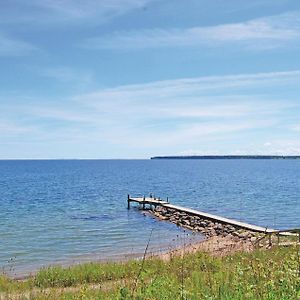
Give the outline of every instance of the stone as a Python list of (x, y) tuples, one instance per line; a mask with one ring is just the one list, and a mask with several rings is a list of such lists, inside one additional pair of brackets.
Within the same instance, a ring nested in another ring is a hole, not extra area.
[(193, 230), (193, 227), (186, 225), (184, 225), (184, 227), (190, 230)]
[(244, 239), (248, 239), (249, 235), (248, 236), (248, 232), (242, 232), (244, 233), (240, 233), (239, 236), (238, 234), (239, 238)]
[(161, 220), (168, 220), (168, 218), (163, 216), (159, 216), (157, 217)]
[(218, 232), (223, 232), (224, 230), (223, 231), (223, 226), (220, 224), (216, 224), (214, 227), (214, 229)]
[(209, 233), (210, 236), (215, 236), (218, 234), (214, 231), (216, 230), (211, 230)]
[(183, 222), (181, 223), (188, 225), (190, 225), (190, 221), (185, 219), (181, 221)]
[(227, 232), (234, 232), (235, 230), (235, 229), (232, 225), (228, 225), (225, 227)]
[(238, 242), (240, 240), (238, 236), (233, 236), (233, 240), (236, 242)]

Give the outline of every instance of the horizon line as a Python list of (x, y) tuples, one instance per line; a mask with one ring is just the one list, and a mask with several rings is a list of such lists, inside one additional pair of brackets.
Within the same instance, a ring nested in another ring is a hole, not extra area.
[(219, 154), (216, 155), (212, 154), (206, 154), (200, 155), (196, 154), (194, 155), (165, 155), (153, 156), (141, 158), (0, 158), (0, 161), (42, 161), (67, 160), (65, 161), (72, 160), (139, 160), (162, 159), (167, 159), (176, 158), (180, 159), (187, 158), (185, 159), (192, 158), (208, 158), (206, 159), (213, 158), (300, 158), (300, 154), (289, 154), (287, 155), (283, 154), (279, 155), (267, 154)]

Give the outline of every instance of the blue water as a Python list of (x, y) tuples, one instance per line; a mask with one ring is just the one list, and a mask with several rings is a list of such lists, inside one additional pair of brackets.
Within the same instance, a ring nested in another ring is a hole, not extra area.
[(115, 259), (142, 253), (149, 239), (151, 232), (150, 245), (151, 251), (162, 250), (181, 242), (183, 232), (174, 225), (166, 222), (159, 222), (135, 209), (127, 210), (127, 193), (134, 195), (154, 193), (163, 198), (168, 196), (172, 203), (193, 208), (259, 225), (278, 228), (300, 227), (300, 160), (87, 160), (73, 160), (69, 161), (0, 161), (0, 266), (4, 272), (10, 275), (27, 274), (49, 264), (62, 263), (69, 263), (88, 260)]

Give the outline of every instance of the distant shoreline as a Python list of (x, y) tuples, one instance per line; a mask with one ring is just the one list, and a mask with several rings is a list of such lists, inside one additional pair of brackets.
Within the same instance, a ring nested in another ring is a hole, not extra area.
[(150, 158), (152, 159), (300, 159), (300, 156), (289, 156), (269, 155), (193, 155), (189, 156), (156, 156)]

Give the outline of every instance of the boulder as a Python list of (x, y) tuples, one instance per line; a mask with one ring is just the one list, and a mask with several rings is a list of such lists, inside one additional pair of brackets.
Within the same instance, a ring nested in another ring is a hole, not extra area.
[(185, 219), (183, 221), (182, 219), (182, 224), (187, 225), (189, 225), (190, 227), (191, 224), (189, 220)]

